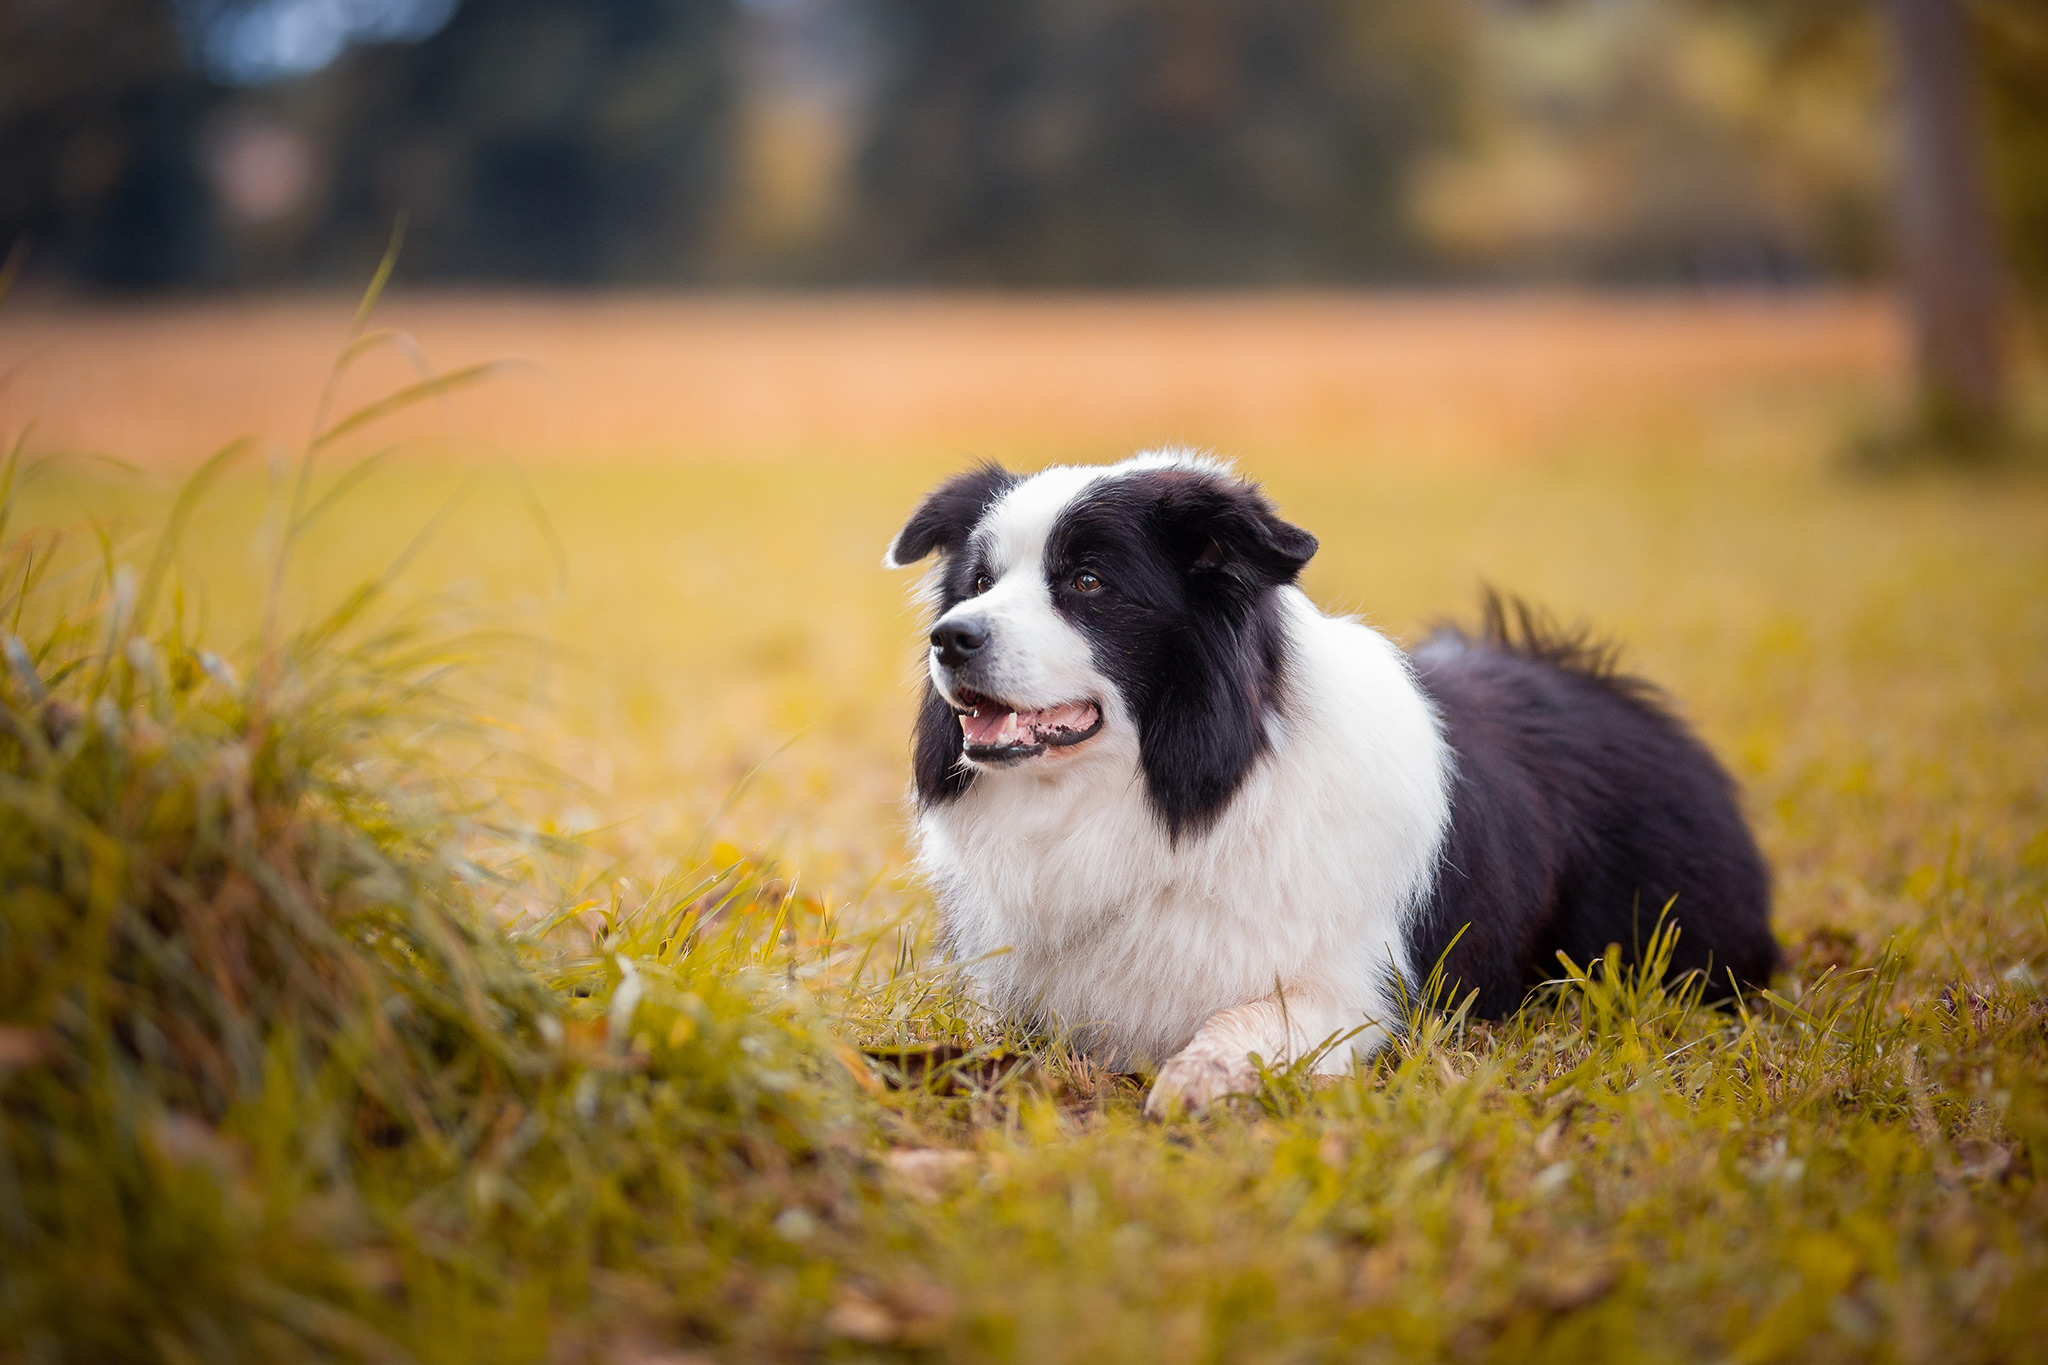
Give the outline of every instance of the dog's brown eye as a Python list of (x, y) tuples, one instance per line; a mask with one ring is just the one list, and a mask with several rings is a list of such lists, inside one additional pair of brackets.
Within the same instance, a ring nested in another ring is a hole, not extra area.
[(989, 591), (993, 586), (993, 579), (986, 572), (975, 575), (972, 587), (974, 595), (980, 595)]
[(1093, 594), (1099, 592), (1104, 586), (1103, 581), (1095, 574), (1085, 570), (1076, 574), (1072, 581), (1072, 585), (1076, 591), (1085, 594)]

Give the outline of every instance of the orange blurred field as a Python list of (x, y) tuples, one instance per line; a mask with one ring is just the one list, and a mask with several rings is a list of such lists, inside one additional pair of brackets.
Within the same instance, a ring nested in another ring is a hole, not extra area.
[[(1862, 293), (1776, 295), (1597, 297), (1592, 296), (776, 297), (393, 296), (377, 321), (416, 337), (424, 361), (443, 370), (484, 360), (517, 362), (487, 388), (412, 421), (422, 434), (443, 429), (523, 457), (668, 459), (836, 452), (848, 456), (987, 454), (1022, 461), (1109, 455), (1138, 446), (1182, 441), (1247, 456), (1329, 454), (1392, 460), (1525, 461), (1589, 444), (1633, 446), (1639, 455), (1784, 453), (1784, 423), (1893, 382), (1901, 369), (1900, 329), (1883, 299)], [(20, 371), (0, 397), (11, 424), (34, 417), (42, 444), (156, 465), (187, 463), (236, 434), (303, 440), (320, 377), (342, 344), (353, 302), (337, 297), (82, 307), (30, 302), (0, 312), (0, 371)], [(393, 351), (360, 368), (352, 387), (366, 397), (408, 377), (408, 363)]]

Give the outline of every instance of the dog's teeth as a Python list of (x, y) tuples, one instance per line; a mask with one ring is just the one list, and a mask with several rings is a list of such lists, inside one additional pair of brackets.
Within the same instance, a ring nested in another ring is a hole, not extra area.
[(1006, 714), (996, 742), (1000, 745), (1014, 744), (1018, 736), (1019, 728), (1018, 716), (1014, 711)]

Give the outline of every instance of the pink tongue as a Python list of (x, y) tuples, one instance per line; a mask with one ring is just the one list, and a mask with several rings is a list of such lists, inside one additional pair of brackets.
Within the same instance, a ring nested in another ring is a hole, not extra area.
[(976, 713), (959, 717), (966, 744), (977, 747), (1034, 746), (1066, 732), (1084, 731), (1096, 722), (1096, 709), (1090, 702), (1074, 702), (1042, 710), (1007, 713), (985, 705)]

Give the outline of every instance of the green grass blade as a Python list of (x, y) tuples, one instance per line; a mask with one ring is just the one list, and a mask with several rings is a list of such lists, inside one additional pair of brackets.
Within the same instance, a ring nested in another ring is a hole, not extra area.
[(424, 400), (440, 397), (507, 369), (505, 362), (480, 362), (428, 379), (419, 381), (357, 409), (316, 436), (311, 445), (312, 452), (322, 451), (348, 435)]

